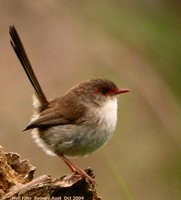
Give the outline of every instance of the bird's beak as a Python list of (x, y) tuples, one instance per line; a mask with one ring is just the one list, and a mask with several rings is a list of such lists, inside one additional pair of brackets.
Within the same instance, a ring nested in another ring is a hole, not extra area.
[(117, 95), (123, 93), (129, 92), (131, 90), (124, 88), (120, 88), (114, 91), (113, 92), (114, 95)]

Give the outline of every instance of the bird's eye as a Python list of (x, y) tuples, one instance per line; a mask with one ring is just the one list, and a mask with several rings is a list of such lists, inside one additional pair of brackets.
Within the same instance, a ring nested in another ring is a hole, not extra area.
[(101, 93), (105, 95), (106, 94), (108, 93), (108, 89), (104, 88), (102, 88), (101, 91)]

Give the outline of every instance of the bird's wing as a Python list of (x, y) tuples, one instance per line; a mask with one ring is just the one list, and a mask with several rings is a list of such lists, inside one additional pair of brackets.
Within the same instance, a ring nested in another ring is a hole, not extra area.
[(38, 118), (34, 120), (32, 120), (24, 130), (27, 130), (35, 128), (40, 128), (53, 126), (69, 124), (75, 124), (78, 122), (80, 122), (80, 119), (82, 115), (85, 110), (81, 105), (70, 106), (69, 103), (67, 105), (62, 103), (61, 100), (62, 99), (56, 99), (54, 100), (48, 104), (47, 108), (40, 112)]

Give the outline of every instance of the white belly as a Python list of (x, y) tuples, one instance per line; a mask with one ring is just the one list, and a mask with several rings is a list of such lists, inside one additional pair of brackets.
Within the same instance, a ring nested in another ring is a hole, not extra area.
[(117, 121), (117, 97), (113, 98), (100, 108), (98, 108), (96, 113), (95, 113), (99, 119), (97, 125), (95, 129), (94, 128), (92, 129), (90, 128), (86, 133), (84, 137), (82, 137), (82, 139), (86, 145), (84, 147), (84, 155), (87, 155), (94, 152), (99, 149), (110, 140), (115, 130)]

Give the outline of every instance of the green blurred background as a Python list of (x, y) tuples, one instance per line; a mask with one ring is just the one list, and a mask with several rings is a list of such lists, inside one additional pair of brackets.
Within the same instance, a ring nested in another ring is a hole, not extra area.
[(52, 98), (59, 96), (76, 83), (94, 77), (104, 77), (112, 80), (122, 87), (130, 88), (132, 92), (119, 96), (119, 113), (117, 129), (113, 138), (106, 146), (96, 153), (86, 158), (77, 158), (73, 160), (84, 168), (90, 166), (94, 169), (98, 186), (98, 192), (104, 200), (116, 200), (120, 199), (129, 200), (181, 200), (181, 127), (180, 123), (181, 115), (181, 86), (180, 82), (181, 72), (181, 14), (180, 10), (181, 4), (179, 0), (122, 0), (118, 1), (104, 0), (90, 1), (84, 0), (70, 1), (46, 0), (38, 1), (34, 0), (30, 1), (21, 0), (17, 1), (8, 0), (0, 2), (0, 91), (1, 95), (0, 102), (0, 144), (5, 147), (6, 151), (13, 151), (21, 154), (23, 158), (28, 158), (37, 169), (36, 176), (44, 174), (51, 174), (54, 178), (70, 172), (64, 164), (58, 157), (49, 157), (34, 144), (29, 133), (20, 132), (28, 122), (32, 113), (31, 98), (33, 91), (9, 43), (8, 25), (15, 25), (21, 36), (33, 66), (47, 97)]

